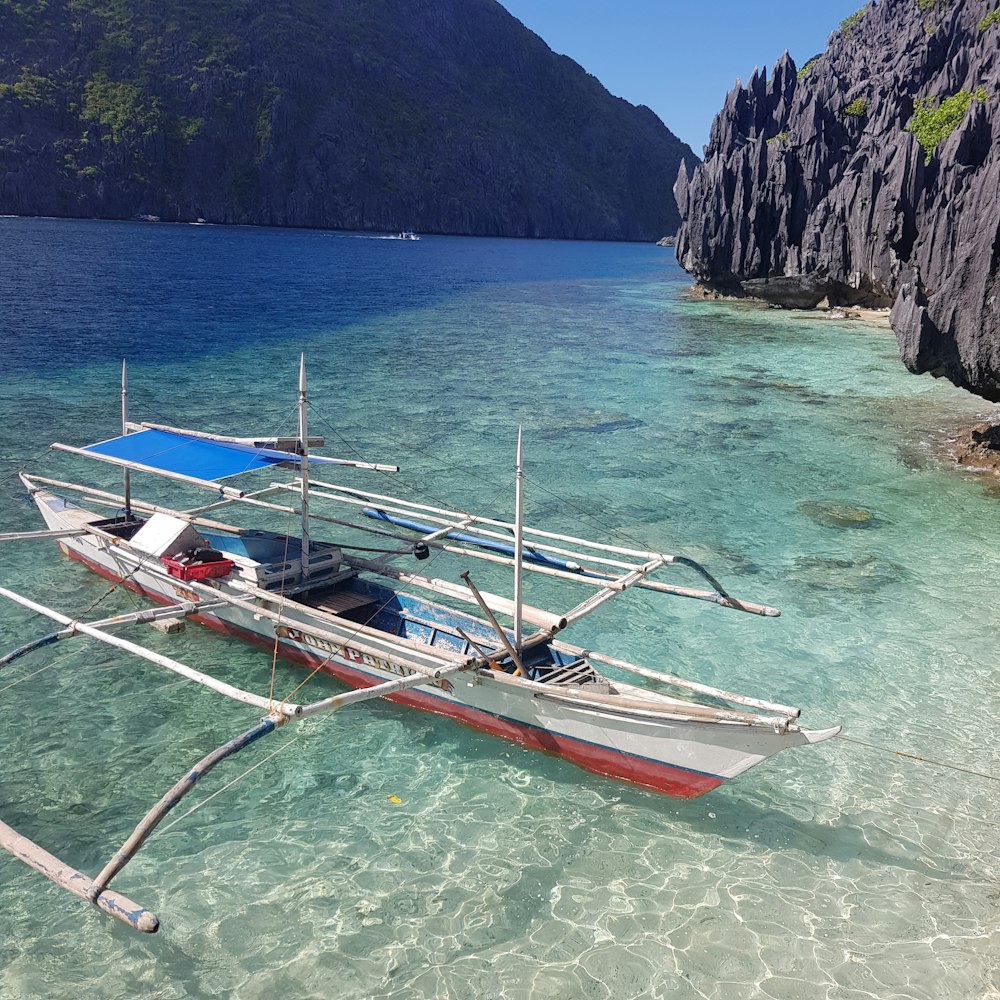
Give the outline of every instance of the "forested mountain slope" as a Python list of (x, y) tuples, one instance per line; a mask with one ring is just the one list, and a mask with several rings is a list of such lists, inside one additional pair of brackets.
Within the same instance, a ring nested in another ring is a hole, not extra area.
[(682, 157), (693, 155), (650, 111), (615, 98), (571, 59), (558, 55), (492, 0), (0, 0), (0, 213), (128, 218), (141, 213), (174, 220), (479, 234), (604, 239), (655, 239), (676, 229), (679, 220), (670, 187)]

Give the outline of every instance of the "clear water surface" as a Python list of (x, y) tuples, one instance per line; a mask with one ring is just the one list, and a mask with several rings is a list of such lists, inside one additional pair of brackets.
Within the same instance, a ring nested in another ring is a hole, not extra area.
[[(0, 218), (0, 497), (5, 531), (39, 527), (13, 473), (24, 468), (114, 488), (117, 474), (47, 450), (52, 439), (80, 445), (117, 432), (119, 362), (128, 357), (133, 417), (232, 433), (293, 431), (297, 354), (308, 354), (313, 432), (326, 434), (330, 453), (401, 464), (398, 477), (341, 476), (378, 490), (512, 514), (512, 457), (517, 424), (524, 425), (530, 520), (552, 530), (606, 534), (701, 558), (740, 596), (781, 606), (781, 619), (763, 620), (690, 602), (630, 593), (581, 624), (570, 639), (715, 684), (801, 706), (808, 726), (843, 722), (848, 737), (997, 776), (1000, 491), (940, 458), (949, 434), (990, 407), (953, 387), (903, 371), (890, 332), (853, 322), (692, 300), (671, 252), (649, 246), (430, 238), (412, 243), (339, 233)], [(0, 859), (0, 996), (406, 998), (1000, 999), (997, 781), (840, 741), (785, 753), (706, 797), (686, 803), (630, 789), (436, 718), (379, 702), (281, 731), (210, 776), (114, 884), (162, 916), (160, 934), (143, 938), (67, 896), (4, 854)], [(255, 721), (255, 713), (80, 638), (0, 671), (0, 817), (82, 870), (95, 874), (148, 807), (200, 756)], [(60, 558), (49, 542), (0, 546), (0, 569), (7, 585), (78, 615), (131, 609), (135, 600)], [(244, 685), (267, 689), (269, 656), (191, 627), (179, 637), (139, 631), (136, 639)], [(3, 651), (51, 630), (49, 623), (4, 603), (0, 625)], [(279, 663), (277, 682), (291, 688), (302, 674)], [(183, 499), (140, 481), (145, 496)]]

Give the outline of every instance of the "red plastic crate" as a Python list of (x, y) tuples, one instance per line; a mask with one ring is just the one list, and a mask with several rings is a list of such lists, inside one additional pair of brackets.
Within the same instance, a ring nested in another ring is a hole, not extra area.
[(234, 565), (233, 560), (223, 559), (211, 562), (185, 564), (165, 555), (160, 560), (171, 576), (184, 581), (220, 578), (227, 576), (233, 569)]

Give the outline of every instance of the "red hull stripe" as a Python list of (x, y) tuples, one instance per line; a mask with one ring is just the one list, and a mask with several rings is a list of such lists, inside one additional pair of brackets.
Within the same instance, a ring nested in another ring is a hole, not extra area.
[[(695, 798), (720, 786), (725, 778), (628, 754), (468, 706), (416, 689), (411, 689), (389, 696), (387, 700), (452, 718), (474, 729), (509, 740), (525, 747), (563, 758), (593, 773), (610, 777), (675, 797)], [(316, 656), (280, 641), (279, 648), (283, 658), (313, 667), (323, 663), (323, 671), (354, 688), (372, 686), (378, 681), (363, 672)], [(272, 649), (272, 641), (239, 626), (209, 616), (191, 615), (192, 619), (212, 629), (266, 649)], [(109, 580), (120, 581), (120, 577), (76, 551), (69, 550), (68, 555)], [(159, 603), (170, 604), (171, 600), (157, 593), (145, 590), (132, 580), (127, 580), (125, 586)]]

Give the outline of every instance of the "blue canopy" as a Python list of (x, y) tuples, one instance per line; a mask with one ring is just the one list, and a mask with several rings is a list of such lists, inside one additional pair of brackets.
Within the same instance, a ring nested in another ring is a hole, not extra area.
[[(246, 472), (279, 465), (300, 466), (302, 459), (297, 454), (228, 442), (206, 439), (153, 429), (146, 429), (139, 432), (125, 435), (86, 447), (83, 451), (106, 457), (120, 463), (140, 465), (168, 473), (177, 473), (204, 480), (220, 480)], [(343, 464), (334, 459), (310, 456), (310, 463)]]

